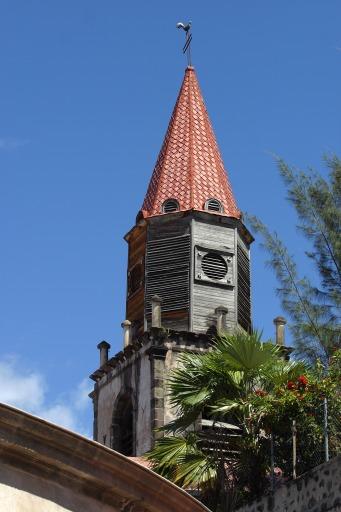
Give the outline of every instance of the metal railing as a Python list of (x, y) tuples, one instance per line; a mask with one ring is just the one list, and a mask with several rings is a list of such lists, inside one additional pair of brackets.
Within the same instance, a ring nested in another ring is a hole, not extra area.
[[(244, 433), (242, 429), (228, 423), (204, 419), (201, 423), (201, 431), (199, 431), (200, 447), (205, 454), (210, 457), (216, 468), (220, 468), (221, 486), (220, 492), (226, 502), (221, 510), (231, 511), (264, 495), (273, 493), (277, 488), (300, 476), (341, 453), (341, 418), (338, 406), (321, 397), (321, 400), (316, 400), (314, 409), (304, 415), (280, 423), (272, 432), (266, 431), (257, 432), (255, 444), (260, 448), (256, 455), (256, 462), (251, 458), (242, 454)], [(206, 505), (215, 510), (214, 502), (205, 501)], [(250, 465), (241, 467), (239, 463), (241, 461)], [(258, 473), (257, 462), (263, 467)], [(248, 441), (252, 438), (253, 434), (248, 434)]]
[(301, 422), (299, 417), (294, 420), (290, 421), (290, 435), (283, 435), (279, 432), (272, 432), (270, 442), (269, 452), (271, 472), (271, 489), (288, 480), (295, 479), (304, 473), (325, 462), (341, 453), (341, 418), (339, 413), (333, 409), (332, 404), (328, 404), (326, 399), (322, 398), (320, 403), (315, 410), (311, 412), (312, 420), (312, 424), (307, 429), (306, 420)]

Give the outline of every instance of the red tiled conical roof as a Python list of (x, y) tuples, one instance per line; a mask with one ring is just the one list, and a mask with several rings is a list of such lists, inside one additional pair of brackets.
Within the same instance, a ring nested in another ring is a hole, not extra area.
[(240, 218), (240, 212), (237, 207), (208, 115), (193, 66), (187, 67), (184, 78), (167, 131), (148, 189), (142, 208), (143, 217), (148, 217), (162, 213), (162, 205), (166, 199), (176, 199), (179, 204), (180, 210), (203, 210), (207, 200), (212, 198), (220, 200), (224, 210), (223, 214), (231, 217)]

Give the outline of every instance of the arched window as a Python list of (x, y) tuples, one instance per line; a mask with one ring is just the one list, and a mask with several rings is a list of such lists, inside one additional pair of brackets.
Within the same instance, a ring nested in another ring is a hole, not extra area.
[(210, 211), (221, 212), (223, 212), (223, 208), (221, 203), (218, 199), (212, 198), (208, 200), (207, 200), (205, 204), (205, 209), (206, 209)]
[(163, 203), (162, 208), (162, 212), (165, 213), (170, 213), (179, 210), (179, 204), (177, 200), (175, 199), (168, 199)]
[(134, 418), (132, 396), (128, 391), (119, 397), (115, 406), (113, 415), (112, 432), (112, 448), (126, 456), (134, 456), (133, 427)]

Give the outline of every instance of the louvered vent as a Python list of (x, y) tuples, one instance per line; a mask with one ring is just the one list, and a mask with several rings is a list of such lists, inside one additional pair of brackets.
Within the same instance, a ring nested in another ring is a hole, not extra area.
[(251, 329), (251, 305), (250, 282), (250, 264), (248, 256), (240, 246), (238, 246), (237, 253), (237, 262), (238, 284), (238, 323), (249, 333)]
[(219, 200), (215, 199), (209, 199), (206, 203), (206, 209), (210, 211), (222, 212), (223, 210), (222, 206)]
[(203, 271), (205, 275), (211, 279), (216, 280), (223, 280), (227, 273), (227, 266), (225, 261), (219, 254), (213, 253), (208, 253), (203, 256), (201, 265)]
[(190, 264), (190, 235), (185, 235), (171, 238), (148, 241), (147, 245), (146, 262), (146, 294), (145, 301), (146, 313), (150, 315), (151, 309), (151, 297), (156, 294), (160, 296), (163, 300), (162, 305), (162, 311), (173, 311), (177, 310), (188, 309), (189, 305), (189, 286)]
[(167, 199), (163, 204), (162, 209), (163, 213), (170, 213), (178, 210), (179, 209), (179, 205), (177, 201), (174, 199)]

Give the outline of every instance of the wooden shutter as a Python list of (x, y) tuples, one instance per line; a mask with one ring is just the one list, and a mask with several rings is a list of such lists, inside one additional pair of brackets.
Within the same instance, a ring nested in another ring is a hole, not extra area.
[(237, 251), (237, 263), (238, 285), (238, 299), (237, 303), (238, 307), (238, 322), (240, 326), (248, 332), (252, 331), (251, 330), (251, 305), (250, 282), (250, 263), (248, 255), (245, 252), (239, 245)]

